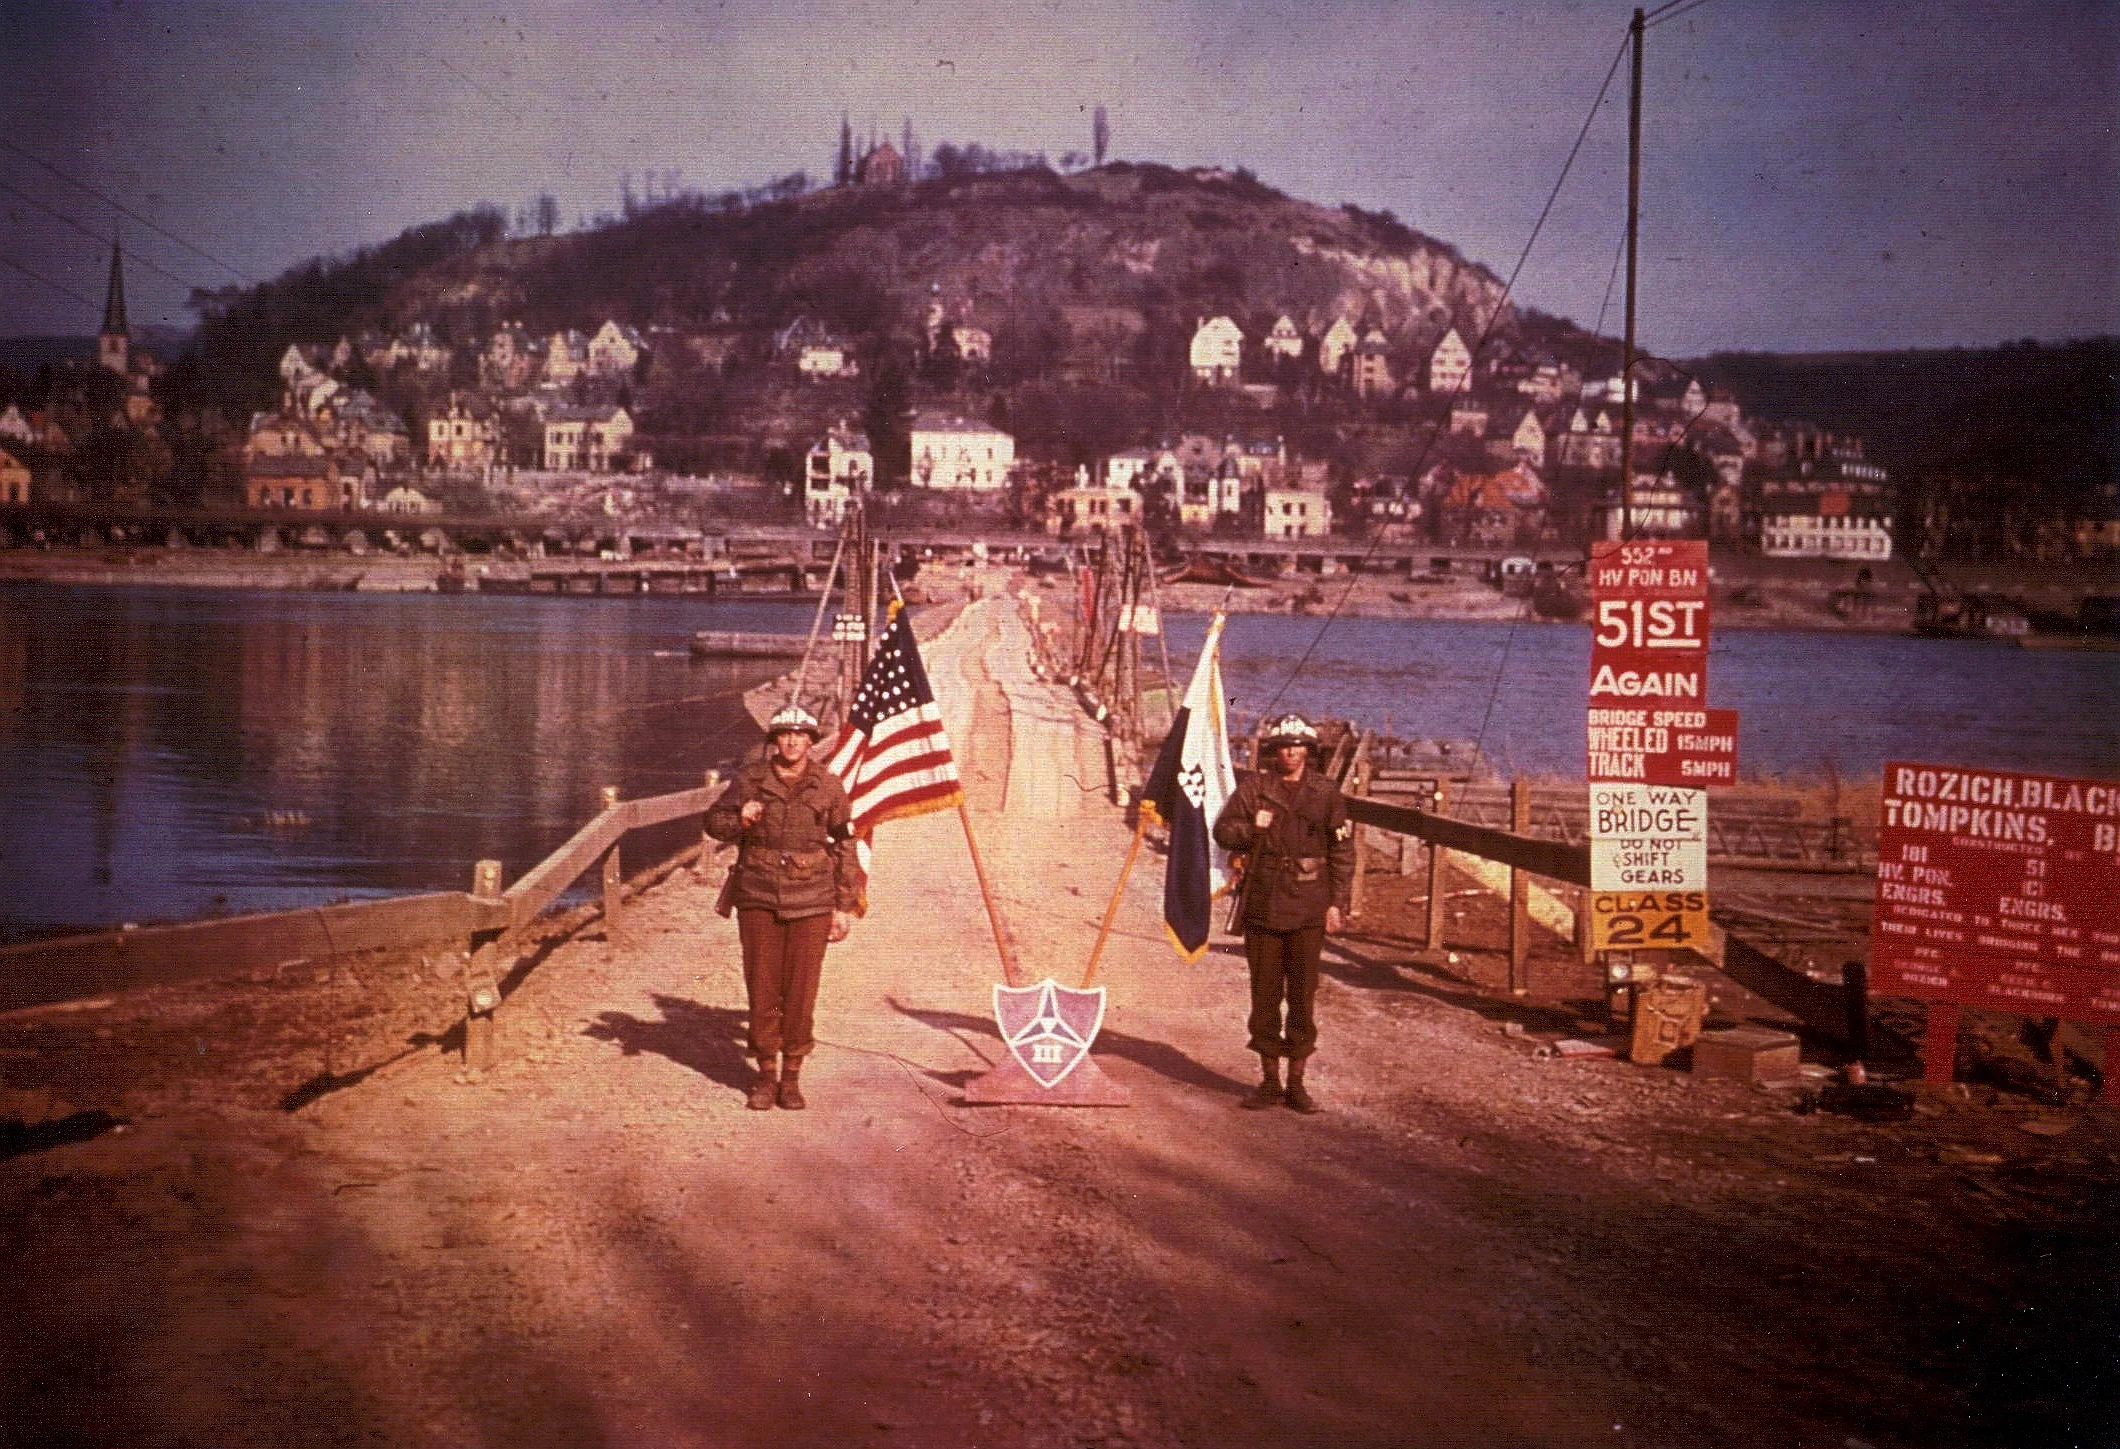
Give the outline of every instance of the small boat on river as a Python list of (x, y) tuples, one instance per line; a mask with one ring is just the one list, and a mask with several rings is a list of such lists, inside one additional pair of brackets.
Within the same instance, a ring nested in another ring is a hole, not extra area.
[(800, 659), (805, 652), (806, 640), (803, 636), (736, 631), (701, 630), (695, 633), (690, 643), (692, 657), (706, 659)]

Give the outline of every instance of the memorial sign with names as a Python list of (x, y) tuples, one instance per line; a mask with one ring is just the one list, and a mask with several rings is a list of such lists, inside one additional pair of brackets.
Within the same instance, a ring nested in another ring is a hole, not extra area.
[(1894, 762), (1884, 768), (1869, 982), (1873, 991), (1928, 1001), (2120, 1026), (2120, 783), (1985, 769)]

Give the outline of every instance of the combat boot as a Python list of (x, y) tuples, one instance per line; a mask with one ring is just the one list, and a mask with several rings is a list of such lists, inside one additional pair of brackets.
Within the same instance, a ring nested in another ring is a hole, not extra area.
[(807, 1104), (799, 1086), (800, 1060), (791, 1058), (784, 1063), (778, 1090), (778, 1106), (788, 1110), (804, 1110)]
[(1241, 1106), (1248, 1110), (1260, 1110), (1279, 1104), (1283, 1099), (1278, 1058), (1261, 1055), (1262, 1078), (1258, 1086), (1242, 1100)]
[(757, 1111), (769, 1110), (774, 1106), (779, 1090), (779, 1076), (772, 1061), (763, 1059), (759, 1062), (759, 1072), (749, 1089), (746, 1104), (747, 1109)]
[(1323, 1109), (1309, 1093), (1304, 1083), (1305, 1060), (1292, 1058), (1289, 1063), (1288, 1083), (1285, 1095), (1286, 1105), (1293, 1110), (1306, 1115), (1320, 1113)]

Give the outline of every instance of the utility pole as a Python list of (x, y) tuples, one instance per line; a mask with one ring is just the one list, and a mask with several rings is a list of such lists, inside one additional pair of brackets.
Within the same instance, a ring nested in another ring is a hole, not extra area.
[(1643, 78), (1644, 11), (1635, 9), (1630, 27), (1632, 55), (1629, 125), (1629, 161), (1626, 248), (1626, 280), (1621, 402), (1622, 432), (1620, 452), (1621, 482), (1621, 536), (1623, 540), (1632, 536), (1634, 425), (1634, 368), (1636, 349), (1636, 285), (1641, 143), (1641, 110)]

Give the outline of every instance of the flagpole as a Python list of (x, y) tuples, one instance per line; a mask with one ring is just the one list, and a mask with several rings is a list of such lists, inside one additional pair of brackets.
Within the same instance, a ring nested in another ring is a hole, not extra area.
[(967, 806), (960, 790), (956, 805), (971, 860), (994, 937), (1006, 984), (1011, 987), (1023, 986), (1024, 978), (1001, 918), (976, 842)]
[(1101, 922), (1083, 977), (1082, 989), (1087, 990), (1095, 986), (1101, 955), (1110, 933), (1154, 808), (1146, 801), (1137, 802), (1137, 823), (1118, 879)]

